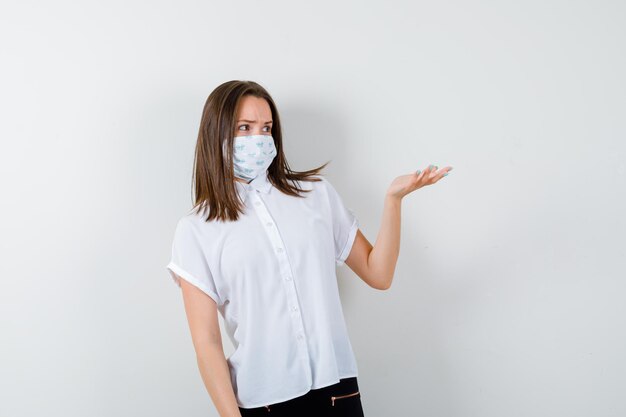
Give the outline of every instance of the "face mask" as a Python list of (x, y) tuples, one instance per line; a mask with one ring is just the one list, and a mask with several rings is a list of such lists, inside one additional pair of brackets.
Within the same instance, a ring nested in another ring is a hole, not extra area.
[(272, 135), (249, 135), (247, 136), (234, 136), (234, 156), (233, 160), (234, 168), (234, 172), (236, 176), (250, 181), (255, 178), (261, 173), (267, 170), (277, 153)]

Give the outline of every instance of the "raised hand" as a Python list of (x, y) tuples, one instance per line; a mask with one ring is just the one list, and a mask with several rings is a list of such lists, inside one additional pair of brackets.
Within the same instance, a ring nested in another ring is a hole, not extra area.
[(396, 177), (392, 182), (387, 192), (387, 196), (401, 199), (408, 194), (418, 189), (427, 185), (432, 185), (448, 174), (453, 168), (449, 166), (441, 169), (434, 165), (430, 165), (423, 171), (418, 170), (413, 173)]

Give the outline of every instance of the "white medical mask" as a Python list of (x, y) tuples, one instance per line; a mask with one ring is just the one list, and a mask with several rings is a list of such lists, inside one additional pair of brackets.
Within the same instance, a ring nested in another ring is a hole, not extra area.
[(235, 136), (234, 141), (233, 158), (234, 172), (237, 177), (245, 179), (249, 181), (255, 178), (261, 173), (267, 170), (277, 153), (272, 135), (249, 135), (247, 136)]

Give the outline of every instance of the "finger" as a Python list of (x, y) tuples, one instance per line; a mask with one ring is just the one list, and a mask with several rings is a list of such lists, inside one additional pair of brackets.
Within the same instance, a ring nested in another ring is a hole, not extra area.
[[(434, 165), (428, 165), (421, 173), (427, 175), (431, 173), (433, 169)], [(418, 169), (417, 171), (415, 172), (419, 174), (420, 172)]]
[(423, 170), (424, 171), (416, 170), (414, 174), (416, 175), (416, 180), (418, 183), (423, 182), (425, 182), (425, 184), (429, 183), (432, 178), (432, 174), (436, 168), (436, 166), (432, 164), (430, 164)]
[(423, 182), (426, 178), (426, 181), (429, 177), (432, 171), (433, 165), (429, 165), (422, 171), (419, 170), (415, 171), (416, 176), (417, 174), (416, 180), (418, 183)]
[(437, 166), (433, 164), (429, 165), (427, 169), (428, 175), (427, 175), (425, 183), (428, 185), (434, 184), (439, 178), (439, 173), (437, 172), (438, 166)]
[(445, 176), (447, 176), (449, 171), (453, 168), (452, 167), (448, 167), (443, 169), (435, 176), (434, 182), (436, 182), (438, 181)]
[(435, 165), (430, 165), (429, 168), (430, 168), (429, 173), (429, 178), (432, 179), (436, 177), (437, 173), (437, 171), (438, 167)]
[(445, 176), (447, 176), (449, 172), (454, 168), (450, 166), (443, 168), (440, 172), (442, 177)]

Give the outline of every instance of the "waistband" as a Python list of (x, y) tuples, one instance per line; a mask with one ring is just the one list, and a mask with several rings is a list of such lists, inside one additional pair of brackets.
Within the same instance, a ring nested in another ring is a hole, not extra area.
[(313, 400), (318, 400), (321, 402), (330, 401), (330, 397), (352, 394), (359, 391), (357, 376), (352, 376), (354, 377), (341, 378), (339, 382), (327, 386), (309, 390), (308, 392), (298, 397), (285, 401), (254, 408), (255, 409), (265, 409), (275, 407), (280, 408), (292, 406), (298, 403)]

